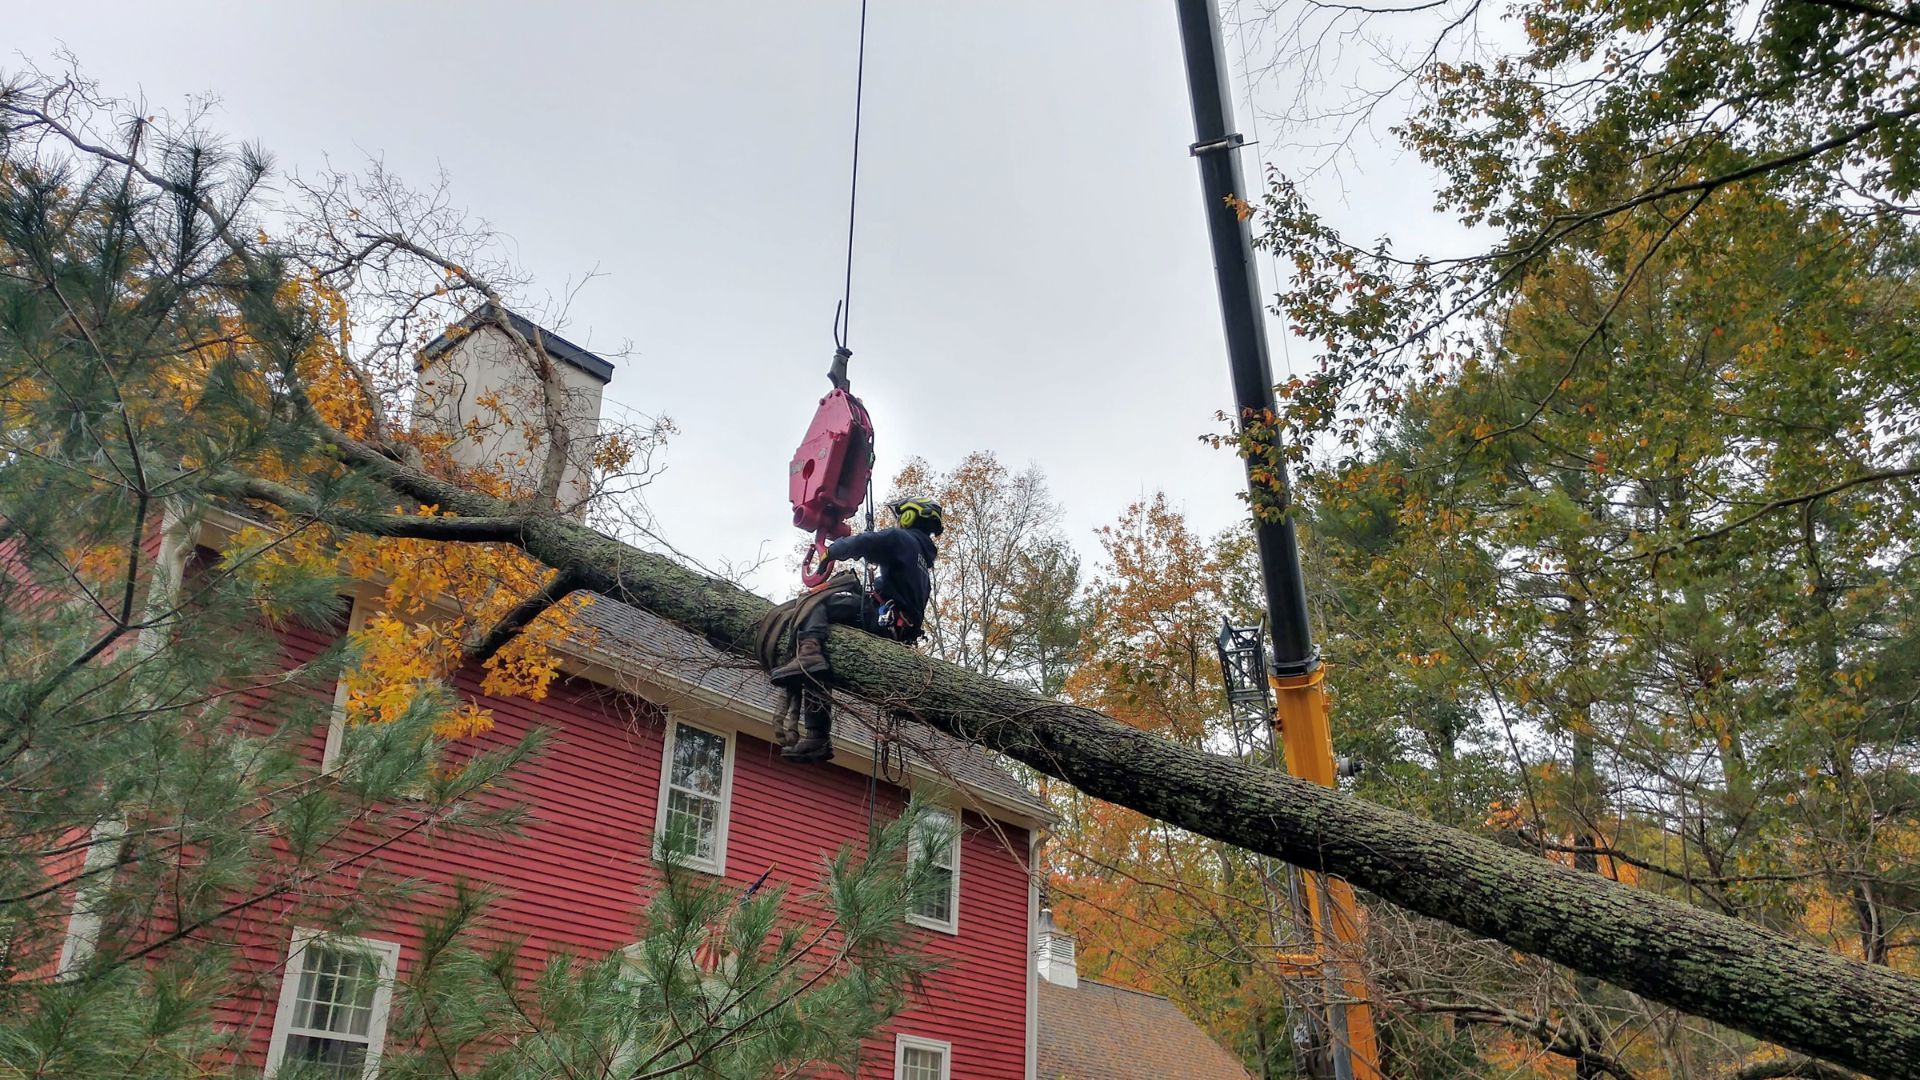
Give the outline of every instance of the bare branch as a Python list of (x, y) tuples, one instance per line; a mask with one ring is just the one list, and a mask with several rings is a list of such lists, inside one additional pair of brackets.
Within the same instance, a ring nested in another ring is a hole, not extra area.
[(1630, 562), (1660, 557), (1693, 545), (1721, 538), (1779, 510), (1811, 503), (1857, 486), (1920, 476), (1920, 465), (1862, 474), (1813, 491), (1771, 501), (1748, 514), (1712, 530), (1696, 534), (1651, 551), (1609, 560), (1613, 562)]
[(466, 646), (463, 651), (463, 661), (472, 664), (484, 663), (516, 637), (536, 618), (581, 588), (580, 578), (565, 571), (554, 573), (543, 587), (523, 600), (503, 616), (483, 635)]

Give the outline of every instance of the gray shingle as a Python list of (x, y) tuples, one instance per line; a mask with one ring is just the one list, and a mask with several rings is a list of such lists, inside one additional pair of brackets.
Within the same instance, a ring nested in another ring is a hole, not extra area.
[(1176, 1076), (1188, 1080), (1248, 1080), (1249, 1074), (1241, 1062), (1217, 1043), (1165, 997), (1083, 979), (1071, 990), (1043, 980), (1039, 982), (1037, 1076), (1043, 1080), (1157, 1080)]
[[(648, 674), (725, 697), (749, 711), (766, 714), (779, 712), (784, 695), (770, 684), (761, 668), (746, 659), (720, 651), (695, 634), (643, 609), (597, 594), (575, 619), (582, 629), (579, 643), (622, 670)], [(1045, 820), (1052, 816), (1046, 805), (1004, 766), (981, 748), (903, 716), (897, 722), (896, 743), (905, 750), (908, 761), (948, 781), (990, 795)], [(873, 705), (842, 698), (835, 709), (836, 741), (849, 741), (870, 757), (882, 719)]]

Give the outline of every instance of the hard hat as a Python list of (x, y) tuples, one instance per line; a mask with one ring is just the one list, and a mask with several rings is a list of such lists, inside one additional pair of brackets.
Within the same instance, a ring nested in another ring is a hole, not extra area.
[(913, 497), (900, 500), (889, 506), (899, 525), (904, 528), (919, 528), (932, 535), (940, 535), (944, 530), (942, 510), (937, 502), (928, 498)]

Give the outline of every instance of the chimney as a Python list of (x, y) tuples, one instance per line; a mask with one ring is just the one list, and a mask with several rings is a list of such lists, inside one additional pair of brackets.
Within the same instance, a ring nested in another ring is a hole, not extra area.
[[(527, 432), (542, 433), (542, 394), (537, 377), (489, 307), (482, 309), (439, 336), (423, 350), (417, 368), (419, 378), (413, 409), (415, 430), (437, 430), (454, 437), (448, 451), (455, 461), (472, 469), (497, 465), (508, 478), (529, 488), (537, 484), (547, 443), (530, 449)], [(592, 490), (591, 459), (597, 443), (603, 389), (613, 376), (611, 363), (516, 314), (505, 311), (504, 317), (530, 345), (538, 341), (558, 368), (564, 385), (563, 414), (573, 443), (559, 493), (560, 504), (579, 509)]]
[(1052, 984), (1069, 989), (1077, 988), (1078, 984), (1075, 937), (1059, 930), (1054, 922), (1050, 908), (1043, 908), (1040, 913), (1037, 937), (1036, 962), (1039, 976)]

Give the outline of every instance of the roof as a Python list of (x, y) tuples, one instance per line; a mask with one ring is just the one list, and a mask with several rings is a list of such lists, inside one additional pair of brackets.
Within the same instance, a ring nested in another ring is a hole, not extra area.
[(1156, 1080), (1175, 1076), (1188, 1080), (1250, 1080), (1250, 1075), (1242, 1064), (1162, 996), (1082, 979), (1076, 988), (1066, 988), (1044, 980), (1039, 980), (1038, 1065), (1036, 1076), (1042, 1080)]
[[(771, 721), (782, 709), (785, 695), (771, 685), (759, 665), (714, 647), (702, 637), (648, 611), (596, 593), (592, 601), (573, 618), (588, 636), (579, 643), (616, 670), (667, 681), (725, 699), (731, 708)], [(980, 747), (903, 716), (897, 726), (897, 745), (903, 748), (909, 764), (939, 780), (974, 791), (1044, 822), (1053, 818), (1050, 808), (1009, 770)], [(836, 700), (834, 742), (872, 759), (879, 716), (871, 704), (843, 698)]]
[[(511, 311), (505, 311), (506, 318), (522, 336), (532, 341), (537, 333), (548, 354), (605, 383), (610, 382), (614, 368), (610, 362), (555, 333)], [(428, 358), (438, 357), (466, 335), (453, 335), (452, 330), (458, 329), (470, 332), (483, 325), (497, 323), (490, 306), (481, 308), (460, 321), (455, 327), (443, 332), (424, 348), (423, 353)]]
[[(562, 650), (604, 663), (616, 673), (675, 685), (722, 699), (729, 710), (771, 723), (784, 706), (784, 695), (769, 682), (760, 666), (710, 645), (704, 638), (651, 612), (595, 592), (592, 600), (575, 617), (576, 633)], [(896, 743), (911, 767), (938, 780), (982, 795), (1050, 828), (1057, 818), (1048, 804), (983, 748), (901, 715), (895, 731)], [(834, 742), (872, 761), (880, 719), (873, 704), (836, 694)], [(261, 512), (234, 503), (225, 508), (244, 522), (261, 520)]]

